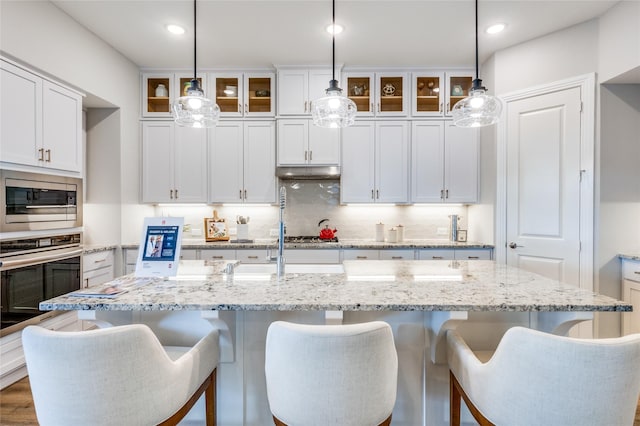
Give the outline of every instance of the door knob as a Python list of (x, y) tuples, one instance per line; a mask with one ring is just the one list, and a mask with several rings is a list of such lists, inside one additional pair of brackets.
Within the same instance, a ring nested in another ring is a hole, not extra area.
[(514, 242), (510, 242), (508, 246), (512, 249), (516, 249), (518, 247), (522, 247), (524, 246), (520, 246)]

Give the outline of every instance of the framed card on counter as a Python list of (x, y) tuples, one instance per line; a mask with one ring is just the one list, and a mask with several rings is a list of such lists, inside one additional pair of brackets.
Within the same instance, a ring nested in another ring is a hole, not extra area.
[(184, 218), (170, 217), (154, 217), (152, 218), (145, 218), (135, 273), (136, 276), (156, 276), (167, 277), (176, 275), (180, 257), (182, 230), (184, 223)]
[(224, 218), (219, 218), (216, 209), (213, 212), (213, 218), (204, 218), (205, 241), (209, 242), (216, 241), (229, 241), (229, 235), (228, 224)]

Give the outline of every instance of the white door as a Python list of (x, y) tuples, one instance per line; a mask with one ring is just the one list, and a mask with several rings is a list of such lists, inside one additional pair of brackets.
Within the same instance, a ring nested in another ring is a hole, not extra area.
[(308, 72), (305, 68), (298, 70), (282, 70), (278, 72), (278, 92), (277, 97), (278, 111), (278, 115), (299, 115), (308, 113), (308, 93), (309, 87)]
[(278, 128), (277, 157), (278, 165), (303, 165), (307, 163), (309, 154), (308, 149), (309, 127), (309, 120), (305, 119), (293, 119), (289, 120), (278, 120)]
[(82, 119), (81, 96), (64, 88), (43, 80), (43, 93), (42, 97), (43, 103), (43, 144), (45, 155), (44, 166), (64, 170), (81, 172), (83, 160), (82, 137)]
[(311, 120), (309, 122), (309, 135), (308, 142), (309, 146), (308, 161), (309, 164), (324, 165), (340, 165), (340, 129), (336, 128), (326, 128), (315, 126)]
[(275, 154), (275, 121), (244, 122), (244, 190), (243, 194), (245, 202), (254, 203), (275, 203), (276, 199)]
[(451, 123), (447, 123), (445, 129), (444, 184), (445, 193), (444, 194), (445, 202), (452, 203), (474, 203), (478, 201), (479, 163), (479, 146), (478, 129), (457, 127)]
[(173, 174), (174, 170), (174, 157), (173, 153), (174, 141), (174, 126), (173, 122), (167, 121), (146, 121), (142, 123), (142, 202), (173, 202), (174, 178)]
[(174, 174), (175, 184), (174, 201), (180, 203), (195, 202), (204, 204), (207, 200), (207, 129), (203, 128), (194, 128), (179, 126), (175, 126), (174, 166), (175, 170)]
[(411, 200), (415, 203), (439, 203), (443, 202), (444, 152), (444, 123), (440, 121), (413, 121), (412, 126), (412, 142), (411, 146), (412, 176), (411, 188), (412, 194)]
[(371, 203), (375, 201), (374, 195), (375, 143), (375, 122), (369, 121), (360, 121), (349, 127), (342, 129), (342, 163), (340, 195), (342, 203)]
[(219, 122), (211, 131), (209, 154), (209, 168), (210, 172), (209, 187), (209, 203), (243, 203), (243, 123), (239, 121)]
[(580, 233), (581, 91), (579, 87), (566, 89), (508, 102), (507, 116), (506, 221), (507, 263), (560, 281), (580, 286)]
[(376, 202), (389, 203), (407, 203), (409, 199), (409, 154), (408, 125), (406, 121), (385, 121), (376, 123), (376, 163), (375, 178)]

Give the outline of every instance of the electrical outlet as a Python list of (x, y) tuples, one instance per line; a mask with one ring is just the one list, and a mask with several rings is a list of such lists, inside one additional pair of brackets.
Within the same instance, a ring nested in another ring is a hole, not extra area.
[(279, 235), (279, 230), (277, 229), (270, 229), (270, 234), (268, 234), (272, 237), (278, 237)]
[(191, 231), (191, 235), (194, 236), (202, 236), (202, 229), (198, 228), (192, 228)]
[(235, 227), (231, 227), (233, 228), (229, 228), (229, 235), (237, 235), (237, 228)]
[(436, 233), (438, 235), (448, 235), (448, 228), (444, 227), (438, 227)]
[(192, 228), (191, 229), (191, 224), (184, 224), (183, 231), (183, 232), (187, 233), (191, 232)]

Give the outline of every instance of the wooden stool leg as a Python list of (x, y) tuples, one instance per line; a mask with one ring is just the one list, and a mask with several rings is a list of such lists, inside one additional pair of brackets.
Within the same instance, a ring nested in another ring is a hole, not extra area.
[(213, 370), (213, 371), (210, 377), (210, 381), (205, 391), (206, 415), (206, 426), (215, 426), (217, 423), (217, 399), (216, 395), (217, 377), (217, 368)]
[(457, 381), (455, 377), (450, 370), (450, 426), (460, 426), (461, 395), (458, 389), (457, 385)]

